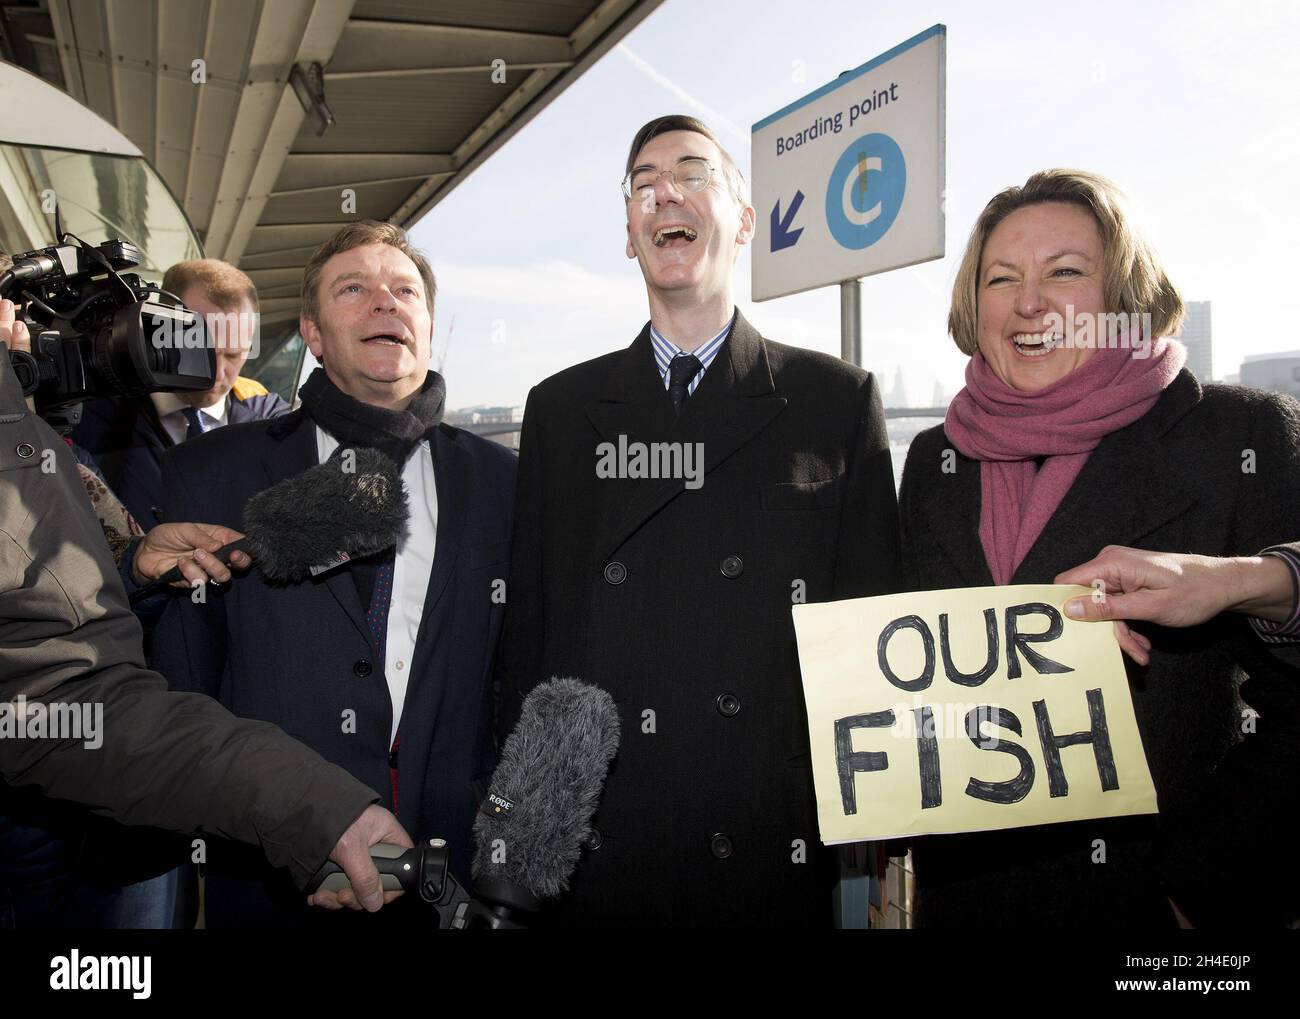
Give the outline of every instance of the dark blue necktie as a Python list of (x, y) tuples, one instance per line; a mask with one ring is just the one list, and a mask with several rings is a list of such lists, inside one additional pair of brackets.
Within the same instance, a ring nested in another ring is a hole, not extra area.
[(367, 622), (378, 650), (378, 658), (381, 672), (386, 653), (386, 631), (390, 604), (393, 595), (394, 555), (391, 550), (384, 558), (376, 564), (373, 590), (367, 615)]
[(186, 407), (182, 409), (182, 413), (188, 423), (186, 434), (186, 441), (204, 433), (203, 425), (197, 409), (193, 407)]
[[(382, 677), (385, 672), (387, 622), (393, 593), (395, 551), (391, 550), (376, 564), (374, 582), (367, 617), (367, 622), (377, 648), (377, 673)], [(388, 758), (393, 806), (395, 812), (398, 804), (398, 751), (400, 740), (400, 731), (396, 736)], [(394, 705), (396, 711), (400, 706)]]
[(670, 362), (668, 391), (676, 414), (680, 415), (688, 396), (690, 382), (702, 369), (702, 363), (694, 354), (679, 354)]

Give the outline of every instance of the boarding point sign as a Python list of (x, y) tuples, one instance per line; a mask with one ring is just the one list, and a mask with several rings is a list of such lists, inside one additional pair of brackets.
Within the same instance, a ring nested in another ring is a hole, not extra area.
[(757, 302), (939, 258), (944, 254), (944, 162), (946, 27), (936, 25), (752, 125), (753, 198), (758, 222), (752, 253), (752, 295)]

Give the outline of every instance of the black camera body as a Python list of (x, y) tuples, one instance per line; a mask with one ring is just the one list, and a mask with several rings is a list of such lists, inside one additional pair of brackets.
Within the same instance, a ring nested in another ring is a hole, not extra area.
[(94, 247), (81, 243), (65, 243), (15, 256), (12, 267), (0, 274), (0, 296), (27, 305), (26, 318), (34, 325), (31, 355), (11, 351), (11, 359), (25, 395), (33, 396), (38, 412), (57, 427), (70, 428), (79, 419), (81, 401), (100, 396), (130, 397), (165, 391), (202, 391), (214, 385), (217, 359), (201, 316), (186, 308), (179, 300), (125, 270), (139, 265), (140, 251), (125, 241), (111, 240)]

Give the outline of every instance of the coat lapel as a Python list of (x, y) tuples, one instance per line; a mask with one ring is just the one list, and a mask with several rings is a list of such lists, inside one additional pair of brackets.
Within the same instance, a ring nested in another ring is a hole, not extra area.
[(1199, 499), (1196, 480), (1172, 465), (1161, 436), (1199, 402), (1202, 390), (1194, 375), (1185, 369), (1171, 383), (1152, 410), (1131, 425), (1107, 436), (1098, 446), (1014, 575), (1013, 584), (1055, 574), (1094, 558), (1107, 543), (1142, 548), (1144, 537), (1183, 513)]
[[(315, 424), (300, 410), (271, 421), (267, 434), (276, 442), (263, 458), (263, 466), (270, 483), (274, 484), (305, 471), (319, 463)], [(359, 632), (373, 645), (373, 638), (353, 580), (347, 569), (333, 571), (325, 577), (323, 583)]]
[[(607, 396), (587, 405), (586, 412), (603, 439), (617, 445), (621, 435), (629, 442), (676, 442), (703, 445), (705, 478), (761, 430), (786, 406), (787, 400), (776, 394), (763, 339), (737, 310), (733, 330), (678, 419), (675, 415), (651, 351), (649, 323), (627, 351)], [(637, 479), (625, 503), (609, 517), (611, 523), (603, 529), (598, 541), (603, 555), (614, 551), (661, 508), (686, 489), (682, 478)]]
[(462, 547), (473, 482), (473, 458), (460, 441), (456, 430), (441, 424), (429, 438), (438, 504), (434, 557), (425, 595), (405, 701), (399, 708), (403, 727), (399, 777), (403, 823), (414, 824), (425, 798), (426, 767), (443, 700), (448, 695), (448, 670), (436, 667), (431, 634), (450, 632), (434, 625), (433, 616), (447, 592)]
[(944, 462), (926, 465), (924, 469), (939, 473), (939, 485), (925, 485), (925, 490), (936, 492), (941, 496), (918, 508), (927, 520), (926, 532), (945, 553), (962, 580), (962, 586), (993, 586), (993, 580), (978, 533), (981, 507), (981, 463), (957, 452), (955, 445), (948, 439), (946, 449), (953, 452), (955, 469), (950, 473), (943, 473)]
[(146, 444), (164, 450), (171, 448), (176, 444), (164, 425), (152, 401), (146, 397), (139, 401), (140, 413), (138, 424)]
[(253, 419), (249, 408), (242, 400), (236, 399), (233, 392), (226, 396), (227, 406), (227, 419), (229, 423), (238, 423)]
[(300, 410), (276, 419), (268, 424), (267, 435), (275, 442), (261, 460), (269, 482), (274, 484), (300, 473), (319, 462), (314, 423)]
[(454, 432), (446, 426), (438, 426), (430, 439), (438, 506), (434, 559), (426, 592), (417, 643), (420, 639), (429, 616), (443, 595), (460, 550), (472, 481), (472, 458), (459, 442)]
[(648, 322), (632, 344), (624, 351), (597, 399), (585, 405), (584, 411), (603, 440), (617, 443), (620, 434), (643, 442), (652, 435), (660, 435), (672, 426), (674, 419), (671, 403), (655, 364), (650, 339), (650, 326)]

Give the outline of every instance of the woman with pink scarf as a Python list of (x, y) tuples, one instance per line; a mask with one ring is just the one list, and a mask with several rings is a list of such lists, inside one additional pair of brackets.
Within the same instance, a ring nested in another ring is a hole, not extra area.
[[(971, 363), (944, 425), (918, 435), (909, 451), (900, 493), (904, 556), (911, 590), (1074, 581), (1094, 572), (1110, 584), (1145, 553), (1105, 552), (1109, 573), (1089, 563), (1110, 545), (1207, 557), (1243, 557), (1300, 536), (1300, 405), (1290, 398), (1233, 386), (1203, 385), (1185, 368), (1186, 350), (1172, 337), (1184, 316), (1182, 298), (1128, 216), (1116, 186), (1092, 173), (1051, 169), (999, 194), (986, 206), (972, 233), (955, 284), (948, 329)], [(1300, 671), (1258, 638), (1242, 611), (1281, 620), (1289, 610), (1237, 593), (1219, 603), (1238, 612), (1172, 626), (1118, 623), (1137, 719), (1158, 797), (1160, 814), (918, 839), (914, 844), (917, 927), (1134, 929), (1226, 924), (1283, 926), (1300, 915), (1300, 879), (1276, 824), (1300, 808)], [(1273, 591), (1284, 562), (1234, 559), (1269, 580)]]

